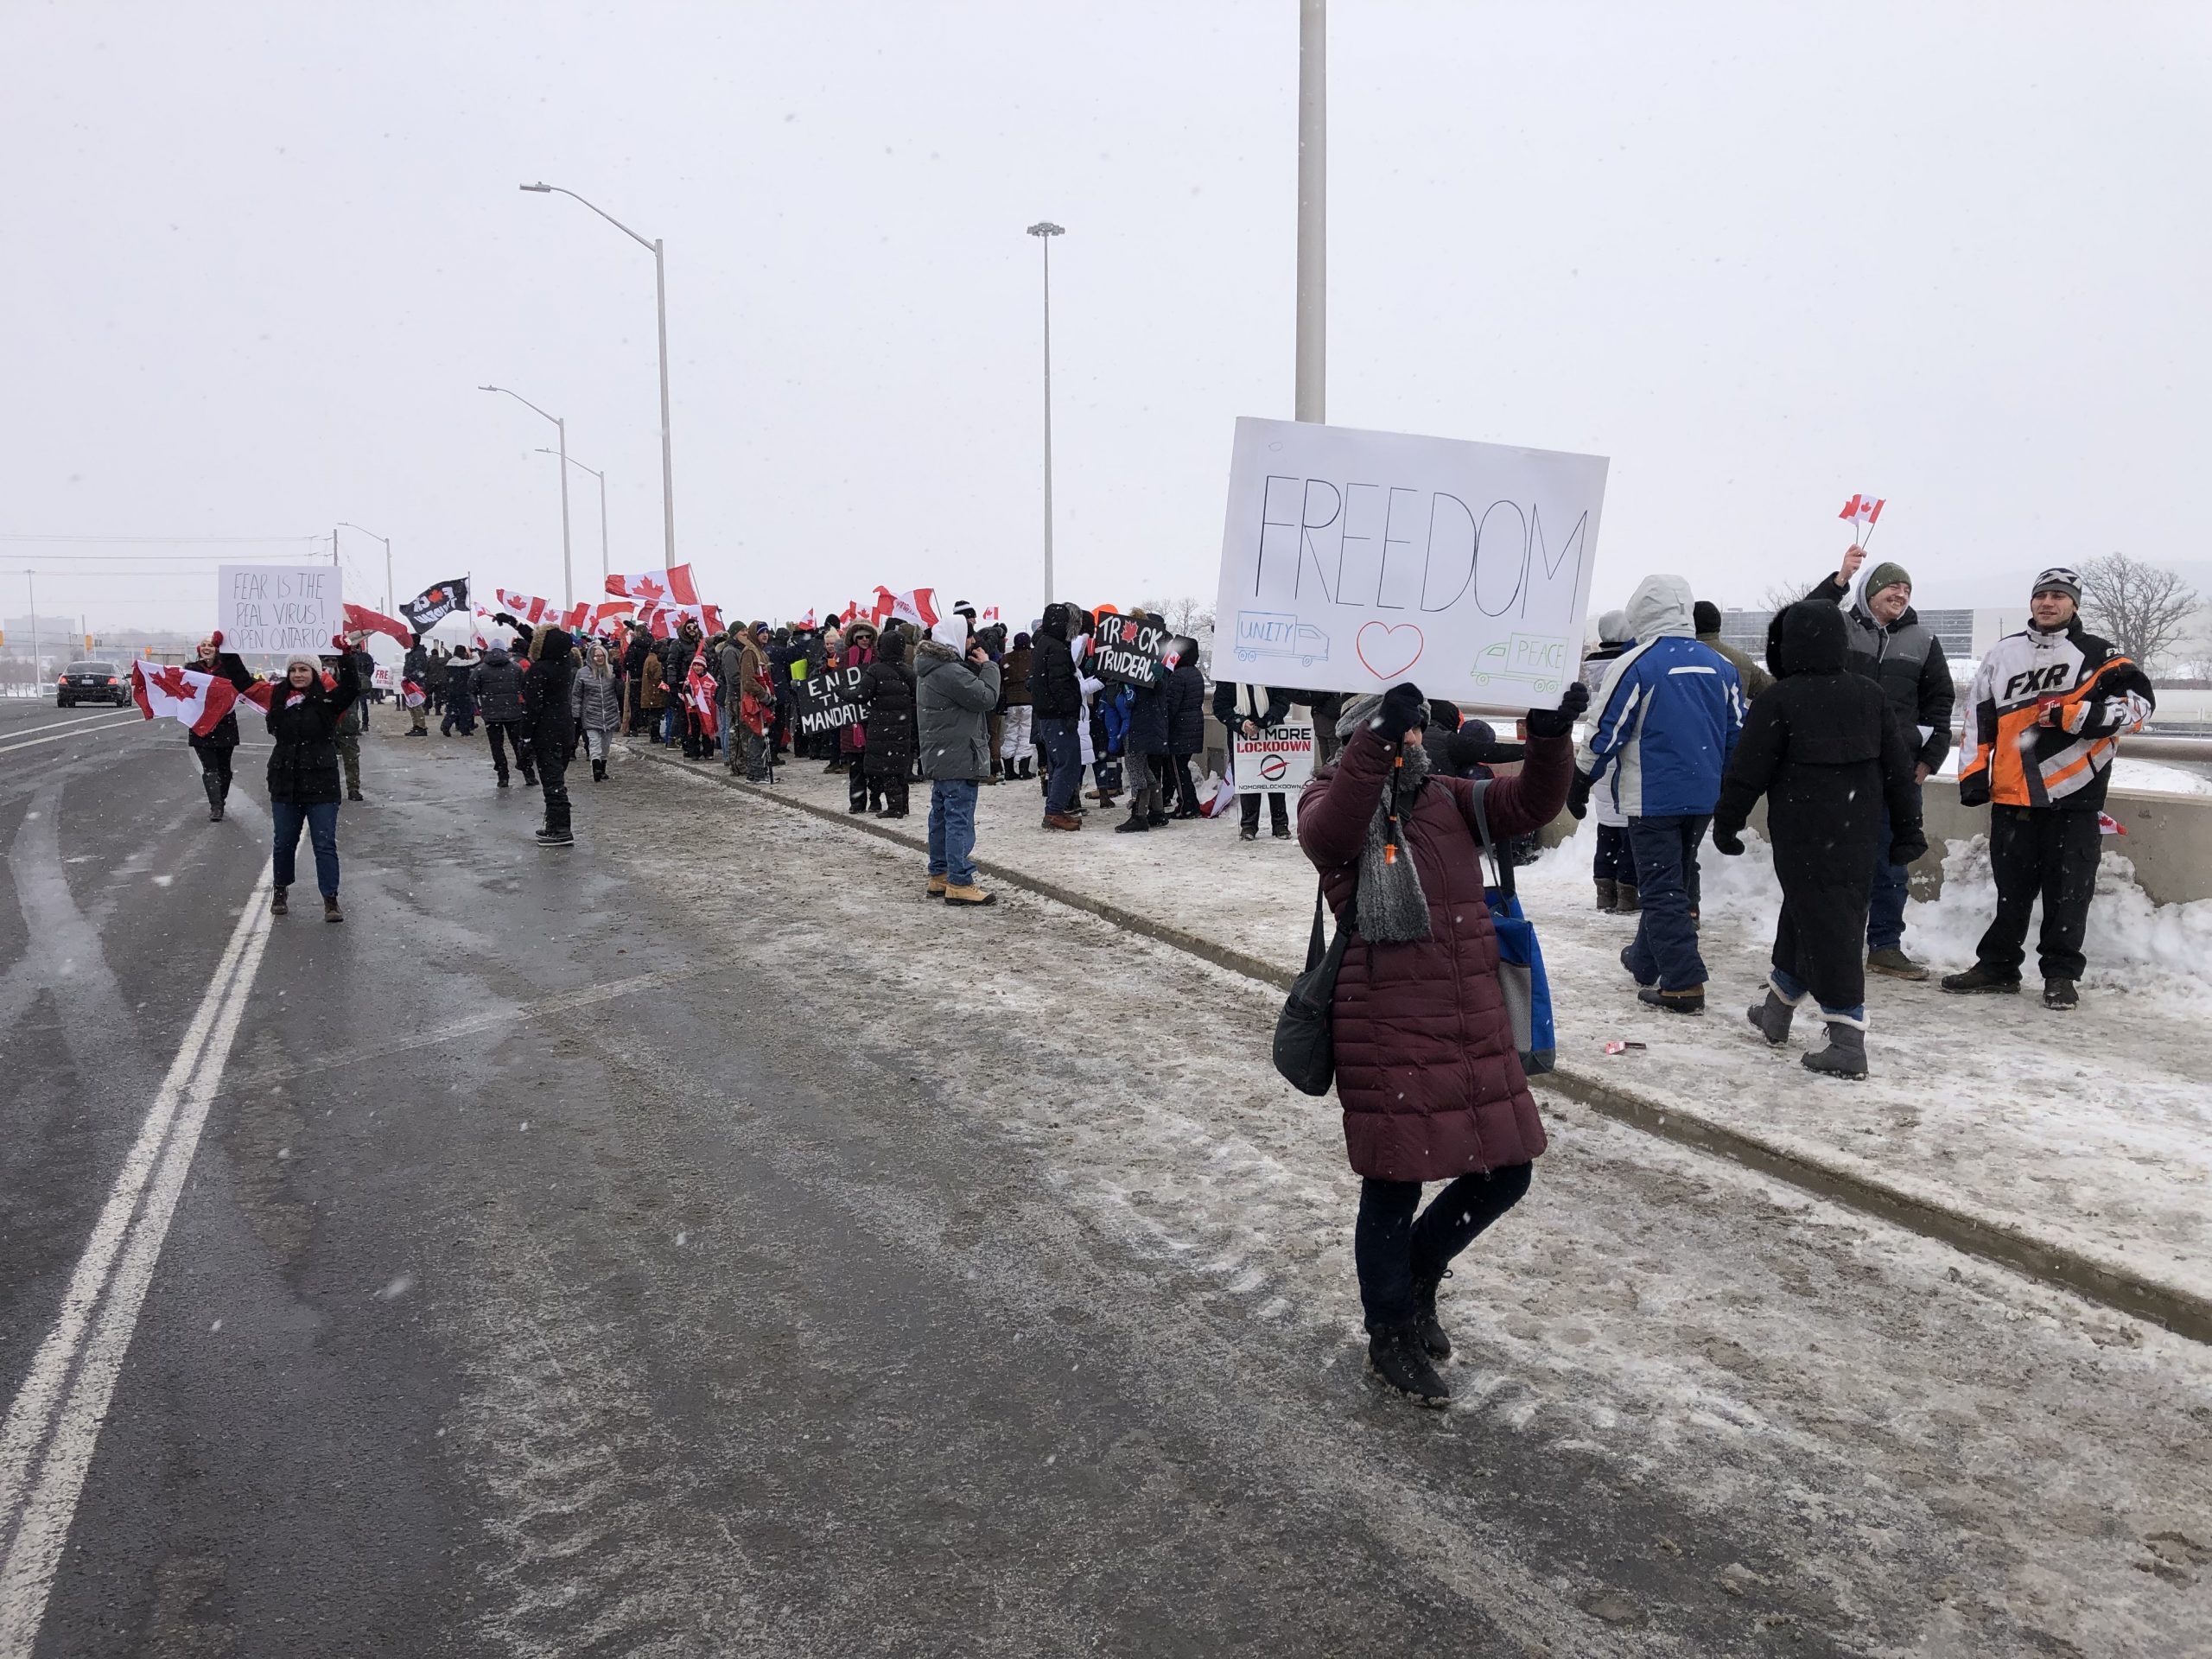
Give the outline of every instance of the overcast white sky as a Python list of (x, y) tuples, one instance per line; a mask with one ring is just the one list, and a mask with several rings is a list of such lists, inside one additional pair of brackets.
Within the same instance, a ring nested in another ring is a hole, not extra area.
[[(568, 417), (571, 453), (607, 473), (614, 569), (662, 563), (652, 257), (573, 201), (517, 191), (542, 176), (668, 242), (678, 550), (727, 609), (773, 616), (915, 584), (1031, 616), (1039, 595), (1039, 217), (1053, 218), (1058, 550), (1064, 595), (1109, 601), (1213, 592), (1233, 417), (1291, 412), (1297, 35), (1295, 3), (1052, 3), (130, 5), (7, 0), (0, 13), (0, 607), (21, 611), (24, 563), (39, 566), (41, 606), (106, 623), (204, 626), (213, 609), (212, 547), (32, 543), (19, 537), (323, 537), (341, 518), (393, 537), (402, 593), (456, 573), (558, 596), (561, 575), (553, 428), (478, 385), (494, 380)], [(1861, 489), (1891, 500), (1873, 548), (1911, 567), (1923, 602), (2017, 602), (2037, 568), (2113, 550), (2195, 562), (2212, 372), (2212, 8), (2202, 4), (1490, 5), (1337, 0), (1331, 9), (1330, 418), (1339, 423), (1591, 452), (1612, 460), (1592, 605), (1664, 569), (1726, 604), (1833, 566), (1841, 499)], [(577, 592), (598, 588), (597, 488), (573, 475)], [(346, 531), (350, 597), (382, 598), (382, 548)]]

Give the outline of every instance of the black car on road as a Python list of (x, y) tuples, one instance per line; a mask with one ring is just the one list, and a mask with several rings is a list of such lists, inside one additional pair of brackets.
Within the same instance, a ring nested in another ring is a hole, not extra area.
[(125, 708), (133, 701), (128, 677), (122, 666), (111, 662), (86, 660), (68, 664), (57, 680), (57, 705), (67, 709), (80, 702), (103, 702)]

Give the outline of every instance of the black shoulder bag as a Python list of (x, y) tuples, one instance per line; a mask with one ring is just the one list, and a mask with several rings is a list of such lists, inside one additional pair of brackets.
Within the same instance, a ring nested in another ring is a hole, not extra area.
[[(1294, 982), (1278, 1019), (1273, 1046), (1273, 1062), (1280, 1073), (1302, 1092), (1314, 1096), (1326, 1094), (1334, 1084), (1334, 1063), (1332, 1008), (1335, 987), (1345, 950), (1350, 928), (1340, 919), (1332, 938), (1324, 943), (1325, 878), (1317, 887), (1316, 906), (1306, 969)], [(1348, 896), (1347, 912), (1355, 900)]]

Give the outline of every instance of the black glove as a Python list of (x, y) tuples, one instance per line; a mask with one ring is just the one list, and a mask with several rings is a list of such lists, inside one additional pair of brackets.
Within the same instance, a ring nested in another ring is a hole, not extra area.
[(1566, 809), (1574, 819), (1580, 821), (1586, 816), (1592, 784), (1590, 775), (1577, 770), (1571, 783)]
[(1915, 823), (1897, 823), (1892, 826), (1892, 837), (1888, 852), (1888, 862), (1893, 866), (1905, 866), (1915, 862), (1928, 852), (1929, 846), (1921, 825)]
[(1725, 855), (1739, 856), (1745, 853), (1745, 844), (1741, 838), (1740, 830), (1725, 830), (1717, 824), (1712, 829), (1711, 838), (1713, 848)]
[(1960, 778), (1959, 781), (1959, 798), (1961, 805), (1971, 808), (1989, 805), (1991, 796), (1987, 768)]
[(1548, 710), (1530, 709), (1525, 716), (1526, 729), (1530, 739), (1566, 737), (1571, 735), (1575, 720), (1587, 709), (1590, 696), (1588, 688), (1579, 680), (1567, 687), (1557, 709)]
[(1370, 727), (1388, 745), (1399, 743), (1408, 731), (1427, 722), (1427, 702), (1417, 685), (1407, 681), (1391, 688), (1384, 694), (1379, 712), (1370, 722)]

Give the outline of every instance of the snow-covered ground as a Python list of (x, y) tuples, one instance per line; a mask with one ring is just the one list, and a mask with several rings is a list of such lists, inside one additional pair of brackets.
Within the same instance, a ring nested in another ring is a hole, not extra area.
[[(1739, 860), (1704, 852), (1703, 946), (1712, 976), (1710, 1012), (1694, 1020), (1644, 1009), (1617, 960), (1635, 922), (1593, 911), (1589, 872), (1594, 826), (1592, 822), (1520, 875), (1522, 895), (1542, 937), (1563, 1061), (1617, 1070), (1622, 1081), (1720, 1121), (2115, 1262), (2138, 1274), (2212, 1294), (2212, 1093), (2204, 1087), (2199, 1022), (2212, 1011), (2212, 901), (2153, 907), (2109, 848), (2091, 918), (2082, 1007), (2071, 1016), (2046, 1012), (2036, 998), (1952, 998), (1928, 983), (1874, 979), (1869, 988), (1871, 1079), (1857, 1085), (1818, 1079), (1799, 1065), (1805, 1037), (1770, 1052), (1749, 1027), (1742, 1012), (1760, 993), (1778, 899), (1767, 848), (1754, 840)], [(1045, 831), (1034, 783), (982, 791), (978, 857), (1096, 897), (1294, 971), (1303, 966), (1315, 880), (1294, 842), (1238, 842), (1234, 820), (1188, 822), (1144, 835), (1116, 836), (1097, 811), (1082, 834)], [(1910, 906), (1906, 945), (1939, 973), (1967, 967), (1994, 904), (1980, 840), (1955, 845), (1941, 901)], [(810, 763), (779, 769), (778, 789), (842, 808), (845, 781)], [(1602, 1045), (1613, 1037), (1644, 1041), (1646, 1050), (1607, 1059)], [(900, 830), (921, 840), (926, 790)]]

